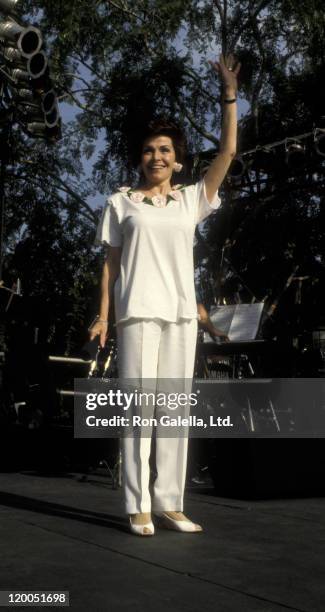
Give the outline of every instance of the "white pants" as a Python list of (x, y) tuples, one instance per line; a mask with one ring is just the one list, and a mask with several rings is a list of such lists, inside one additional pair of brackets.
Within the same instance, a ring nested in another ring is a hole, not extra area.
[[(118, 357), (119, 379), (150, 379), (158, 390), (160, 379), (176, 379), (184, 381), (184, 392), (187, 388), (193, 375), (197, 335), (197, 319), (183, 320), (177, 323), (171, 323), (156, 319), (149, 320), (132, 319), (117, 325)], [(155, 511), (182, 511), (186, 473), (188, 437), (165, 438), (156, 436), (156, 467), (157, 475), (151, 495), (149, 489), (150, 463), (151, 437), (122, 437), (123, 486), (126, 514)]]

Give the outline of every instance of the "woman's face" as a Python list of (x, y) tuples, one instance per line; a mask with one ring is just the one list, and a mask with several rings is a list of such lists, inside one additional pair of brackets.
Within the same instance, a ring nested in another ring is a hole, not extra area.
[(158, 136), (147, 139), (144, 143), (141, 158), (141, 167), (146, 179), (150, 183), (160, 183), (171, 179), (176, 159), (175, 149), (171, 138), (167, 136)]

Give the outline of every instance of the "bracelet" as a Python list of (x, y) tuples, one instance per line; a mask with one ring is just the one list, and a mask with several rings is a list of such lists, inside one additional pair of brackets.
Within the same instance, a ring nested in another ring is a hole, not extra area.
[(222, 100), (225, 101), (223, 102), (227, 104), (231, 104), (237, 101), (237, 98), (232, 98), (234, 99), (226, 99)]
[(91, 328), (96, 324), (94, 323), (100, 322), (107, 323), (110, 321), (100, 319), (99, 316), (100, 315), (96, 315), (92, 322), (91, 323), (88, 329), (89, 330), (93, 329)]

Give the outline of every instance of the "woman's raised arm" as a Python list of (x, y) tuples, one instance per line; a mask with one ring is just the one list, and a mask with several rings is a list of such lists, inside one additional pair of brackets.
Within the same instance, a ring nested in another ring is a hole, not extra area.
[(237, 140), (237, 105), (235, 100), (237, 97), (238, 83), (237, 79), (241, 64), (235, 61), (233, 55), (225, 56), (221, 55), (218, 62), (210, 62), (213, 69), (221, 76), (223, 92), (222, 97), (223, 108), (222, 109), (222, 123), (221, 130), (220, 149), (217, 156), (210, 165), (204, 177), (206, 192), (209, 203), (210, 202), (223, 181), (226, 175), (232, 160), (236, 154)]

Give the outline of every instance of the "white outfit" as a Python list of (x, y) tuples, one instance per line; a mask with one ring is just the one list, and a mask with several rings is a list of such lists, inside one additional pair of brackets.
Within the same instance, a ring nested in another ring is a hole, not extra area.
[(114, 246), (123, 246), (121, 261), (121, 273), (115, 284), (114, 294), (115, 300), (116, 324), (133, 317), (145, 319), (159, 318), (166, 321), (174, 322), (184, 319), (198, 318), (194, 286), (193, 245), (195, 226), (220, 205), (220, 199), (217, 192), (211, 205), (206, 198), (204, 180), (179, 191), (180, 199), (169, 202), (165, 208), (158, 208), (143, 202), (133, 203), (127, 194), (119, 192), (110, 197), (98, 228), (96, 240)]
[[(98, 228), (95, 241), (122, 247), (121, 268), (114, 290), (118, 345), (119, 377), (125, 379), (152, 379), (158, 391), (160, 379), (183, 379), (186, 387), (193, 376), (197, 331), (197, 310), (194, 286), (193, 245), (195, 226), (220, 205), (220, 199), (217, 192), (210, 204), (206, 197), (204, 180), (178, 191), (178, 199), (169, 201), (166, 207), (159, 208), (144, 202), (133, 202), (126, 192), (117, 192), (109, 198)], [(153, 487), (152, 500), (149, 491), (149, 461), (151, 438), (122, 438), (123, 483), (127, 513), (150, 512), (151, 508), (155, 510), (182, 510), (187, 458), (187, 438), (156, 438), (156, 466), (158, 475)]]
[[(118, 366), (120, 378), (145, 379), (146, 385), (153, 384), (152, 390), (157, 393), (165, 388), (163, 379), (176, 378), (177, 392), (185, 392), (189, 393), (193, 372), (197, 334), (197, 320), (194, 319), (171, 323), (160, 320), (140, 320), (136, 319), (117, 325), (118, 349)], [(164, 438), (156, 435), (156, 470), (158, 475), (154, 483), (151, 495), (149, 489), (149, 461), (151, 445), (150, 431), (146, 428), (146, 437), (126, 437), (121, 439), (123, 479), (126, 513), (131, 514), (142, 512), (169, 510), (182, 511), (186, 472), (188, 437)]]

